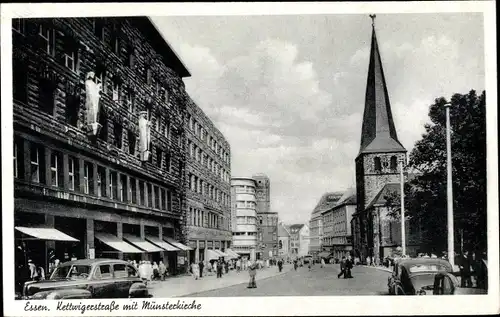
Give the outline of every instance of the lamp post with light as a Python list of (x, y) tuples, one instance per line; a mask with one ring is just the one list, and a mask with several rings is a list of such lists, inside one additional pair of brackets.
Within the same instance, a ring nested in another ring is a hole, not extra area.
[(451, 146), (451, 138), (450, 115), (450, 111), (451, 103), (446, 103), (444, 106), (446, 110), (446, 135), (447, 157), (447, 216), (448, 238), (448, 259), (453, 268), (454, 266), (454, 228), (453, 205), (452, 173)]

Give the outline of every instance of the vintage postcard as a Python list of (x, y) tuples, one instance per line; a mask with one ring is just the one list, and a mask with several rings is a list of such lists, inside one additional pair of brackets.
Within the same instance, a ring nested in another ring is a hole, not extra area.
[(489, 1), (439, 2), (301, 3), (55, 4), (2, 4), (2, 163), (3, 283), (4, 316), (262, 315), (378, 315), (475, 314), (499, 312), (496, 44), (495, 2)]

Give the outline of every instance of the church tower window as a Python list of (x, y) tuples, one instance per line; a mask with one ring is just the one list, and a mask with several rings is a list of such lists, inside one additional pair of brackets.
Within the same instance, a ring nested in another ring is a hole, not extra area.
[(390, 169), (392, 170), (396, 170), (397, 168), (397, 160), (396, 156), (391, 156), (390, 161)]
[(375, 157), (374, 160), (374, 167), (375, 171), (380, 172), (382, 169), (381, 161), (380, 157)]

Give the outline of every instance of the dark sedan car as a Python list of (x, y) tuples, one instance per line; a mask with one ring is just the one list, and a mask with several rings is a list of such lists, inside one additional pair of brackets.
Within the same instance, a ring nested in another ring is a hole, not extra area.
[(57, 267), (48, 280), (33, 282), (35, 281), (25, 283), (23, 290), (23, 299), (35, 299), (64, 298), (88, 298), (89, 294), (93, 298), (118, 298), (141, 297), (149, 297), (146, 285), (142, 281), (136, 269), (126, 261), (114, 259), (86, 259), (66, 262)]

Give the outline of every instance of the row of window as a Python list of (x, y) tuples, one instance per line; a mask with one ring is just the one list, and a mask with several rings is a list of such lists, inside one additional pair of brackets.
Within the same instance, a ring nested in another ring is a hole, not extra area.
[(348, 244), (349, 242), (347, 237), (330, 237), (326, 238), (323, 238), (323, 244), (325, 245), (342, 244)]
[(232, 187), (236, 188), (235, 189), (235, 192), (238, 193), (246, 193), (255, 194), (256, 192), (255, 187), (251, 186), (240, 185), (236, 185)]
[(391, 171), (392, 170), (394, 171), (398, 169), (398, 160), (396, 156), (391, 156), (388, 163), (387, 161), (382, 162), (380, 157), (374, 157), (374, 170), (378, 172), (382, 171), (382, 167), (386, 168), (389, 167)]
[(203, 153), (203, 150), (197, 146), (190, 140), (188, 140), (189, 155), (194, 158), (198, 162), (199, 162), (213, 173), (214, 173), (222, 180), (230, 184), (230, 174), (212, 158), (211, 158), (209, 154)]
[(238, 201), (235, 205), (236, 208), (248, 208), (255, 209), (256, 207), (256, 203), (252, 201)]
[(226, 218), (211, 212), (205, 211), (190, 207), (190, 225), (193, 226), (203, 227), (210, 228), (218, 229), (229, 230), (229, 222)]
[(258, 233), (254, 232), (233, 232), (233, 236), (254, 236)]
[(277, 226), (278, 224), (278, 218), (276, 217), (266, 217), (258, 216), (258, 221), (260, 225), (269, 226)]
[[(172, 194), (170, 190), (161, 187), (96, 164), (75, 157), (49, 148), (45, 148), (39, 144), (31, 142), (26, 146), (21, 138), (14, 141), (14, 178), (21, 178), (25, 175), (29, 175), (29, 181), (36, 183), (41, 183), (67, 190), (100, 197), (105, 197), (115, 200), (161, 210), (172, 211)], [(30, 158), (29, 170), (25, 172), (24, 160), (25, 156)]]
[(189, 187), (192, 192), (198, 193), (211, 199), (225, 206), (230, 206), (230, 195), (226, 194), (226, 193), (198, 177), (190, 173), (189, 178)]
[(225, 163), (230, 164), (230, 156), (228, 152), (220, 145), (214, 137), (208, 135), (208, 132), (203, 128), (201, 124), (196, 121), (190, 114), (189, 116), (189, 127), (194, 133), (194, 134), (200, 138), (200, 140), (205, 141), (206, 139), (207, 144)]
[(237, 216), (236, 221), (238, 225), (248, 225), (246, 224), (252, 225), (256, 225), (257, 223), (257, 221), (255, 217), (243, 216)]

